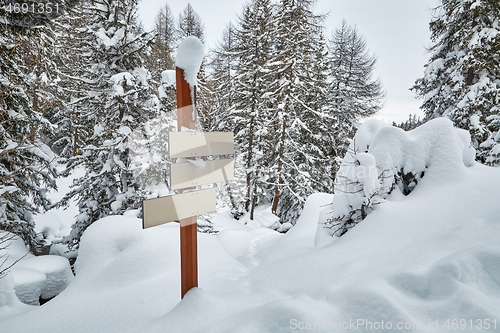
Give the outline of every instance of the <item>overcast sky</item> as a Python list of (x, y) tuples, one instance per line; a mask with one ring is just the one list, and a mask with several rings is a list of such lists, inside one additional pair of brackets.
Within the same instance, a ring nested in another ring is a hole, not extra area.
[[(423, 75), (424, 65), (428, 57), (426, 49), (430, 44), (428, 25), (432, 15), (431, 8), (435, 7), (439, 0), (319, 0), (315, 9), (315, 13), (330, 13), (325, 23), (327, 31), (325, 35), (330, 36), (332, 30), (341, 24), (342, 19), (346, 20), (348, 24), (356, 26), (359, 32), (366, 40), (368, 49), (377, 56), (376, 74), (380, 79), (386, 91), (386, 98), (384, 107), (375, 118), (382, 119), (389, 122), (393, 120), (404, 121), (410, 113), (422, 114), (419, 108), (420, 101), (416, 100), (414, 93), (408, 90), (413, 84), (415, 80)], [(142, 0), (140, 11), (140, 17), (146, 29), (151, 29), (159, 7), (168, 4), (176, 18), (189, 2), (200, 16), (205, 26), (206, 42), (208, 47), (213, 47), (220, 38), (225, 25), (230, 21), (236, 22), (236, 16), (240, 14), (245, 0), (192, 0), (188, 1), (174, 0)]]

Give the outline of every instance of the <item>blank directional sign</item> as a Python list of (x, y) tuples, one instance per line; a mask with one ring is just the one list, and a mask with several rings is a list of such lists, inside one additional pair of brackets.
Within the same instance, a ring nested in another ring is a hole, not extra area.
[(215, 160), (205, 161), (206, 165), (202, 168), (199, 167), (189, 162), (181, 163), (175, 163), (171, 164), (170, 184), (172, 190), (185, 188), (208, 184), (228, 181), (234, 179), (234, 159), (221, 159)]
[(190, 192), (158, 198), (146, 200), (143, 201), (143, 229), (149, 228), (170, 222), (202, 214), (216, 210), (216, 193), (214, 188), (208, 189)]
[(169, 132), (169, 148), (170, 158), (193, 157), (202, 156), (234, 154), (234, 136), (232, 132)]

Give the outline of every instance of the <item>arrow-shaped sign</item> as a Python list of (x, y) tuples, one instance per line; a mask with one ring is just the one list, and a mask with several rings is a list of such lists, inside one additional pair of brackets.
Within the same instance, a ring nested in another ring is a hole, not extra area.
[(190, 192), (146, 200), (143, 201), (143, 229), (160, 225), (165, 223), (179, 220), (213, 211), (216, 209), (216, 193), (214, 188)]
[(170, 158), (193, 157), (216, 155), (227, 155), (234, 154), (234, 134), (231, 132), (169, 132), (169, 150)]
[(234, 179), (234, 159), (220, 159), (218, 160), (212, 160), (204, 161), (206, 165), (202, 168), (195, 165), (189, 162), (171, 164), (171, 173), (170, 186), (172, 190), (180, 189), (184, 188), (221, 182), (226, 182)]

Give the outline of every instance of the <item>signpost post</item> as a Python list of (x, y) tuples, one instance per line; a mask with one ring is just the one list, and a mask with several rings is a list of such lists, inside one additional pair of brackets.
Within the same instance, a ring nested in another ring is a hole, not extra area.
[[(180, 244), (181, 266), (181, 297), (183, 298), (189, 289), (198, 286), (197, 242), (197, 216), (192, 216), (180, 220)], [(185, 81), (184, 72), (181, 68), (177, 67), (176, 72), (177, 114), (178, 119), (177, 124), (177, 129), (180, 133), (183, 127), (194, 130), (195, 128), (193, 112), (195, 111), (192, 102), (190, 85)], [(197, 188), (191, 186), (191, 190)]]
[[(197, 239), (197, 215), (216, 210), (216, 198), (215, 189), (196, 190), (195, 186), (231, 180), (234, 178), (234, 159), (217, 159), (208, 161), (185, 162), (172, 164), (170, 183), (171, 190), (179, 190), (179, 194), (143, 201), (143, 228), (148, 228), (174, 221), (179, 220), (180, 224), (181, 289), (181, 296), (183, 299), (188, 290), (198, 286)], [(176, 71), (177, 110), (177, 132), (169, 134), (169, 152), (170, 158), (195, 158), (213, 155), (227, 155), (234, 154), (234, 140), (233, 133), (225, 133), (219, 132), (205, 133), (195, 132), (195, 113), (190, 86), (185, 77), (184, 70), (177, 66)]]

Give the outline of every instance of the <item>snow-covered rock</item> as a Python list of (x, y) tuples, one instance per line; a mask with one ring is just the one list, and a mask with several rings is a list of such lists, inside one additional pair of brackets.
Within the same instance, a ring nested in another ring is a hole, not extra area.
[(13, 267), (10, 272), (14, 281), (14, 285), (15, 293), (21, 302), (30, 305), (40, 305), (39, 300), (47, 280), (47, 276), (43, 273), (37, 270), (28, 268), (17, 267)]
[[(22, 260), (16, 264), (12, 271), (18, 295), (23, 295), (21, 299), (32, 299), (37, 296), (46, 299), (52, 298), (60, 293), (70, 284), (74, 277), (67, 259), (63, 257), (52, 255), (45, 255)], [(30, 292), (35, 293), (39, 291), (40, 293), (31, 297), (25, 296)]]

